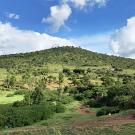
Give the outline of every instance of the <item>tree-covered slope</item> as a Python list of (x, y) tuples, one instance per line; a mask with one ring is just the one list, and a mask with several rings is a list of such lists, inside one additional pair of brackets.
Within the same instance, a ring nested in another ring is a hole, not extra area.
[(0, 67), (3, 68), (19, 67), (19, 66), (23, 67), (34, 66), (42, 67), (43, 65), (50, 64), (61, 64), (65, 65), (84, 66), (101, 66), (110, 65), (115, 66), (119, 68), (134, 68), (135, 66), (135, 60), (131, 59), (124, 58), (120, 57), (110, 56), (93, 52), (84, 49), (72, 47), (59, 47), (57, 48), (53, 48), (41, 51), (34, 52), (22, 54), (6, 55), (0, 56)]

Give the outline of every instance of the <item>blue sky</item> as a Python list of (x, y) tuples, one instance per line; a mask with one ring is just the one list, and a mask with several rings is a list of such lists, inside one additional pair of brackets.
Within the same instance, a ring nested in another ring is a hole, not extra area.
[[(0, 0), (0, 21), (2, 26), (9, 24), (11, 28), (14, 28), (21, 31), (25, 30), (26, 31), (37, 32), (42, 35), (44, 33), (52, 37), (58, 37), (62, 39), (68, 40), (80, 46), (97, 52), (106, 53), (110, 54), (112, 50), (111, 51), (110, 44), (110, 37), (115, 37), (115, 38), (111, 39), (116, 42), (117, 39), (117, 45), (119, 41), (116, 36), (111, 36), (116, 34), (118, 38), (119, 37), (118, 33), (115, 31), (119, 31), (119, 35), (121, 33), (121, 29), (128, 26), (127, 20), (135, 16), (135, 0), (77, 0), (66, 0), (62, 2), (62, 0)], [(51, 7), (54, 7), (54, 12), (60, 11), (56, 14), (58, 17), (51, 16)], [(119, 50), (118, 54), (123, 56), (125, 55), (119, 53), (122, 50)], [(1, 44), (0, 46), (1, 48), (6, 52)], [(59, 12), (63, 12), (63, 14), (61, 13)], [(63, 5), (63, 10), (62, 8)], [(62, 19), (63, 16), (63, 21)], [(130, 56), (125, 56), (128, 57)]]

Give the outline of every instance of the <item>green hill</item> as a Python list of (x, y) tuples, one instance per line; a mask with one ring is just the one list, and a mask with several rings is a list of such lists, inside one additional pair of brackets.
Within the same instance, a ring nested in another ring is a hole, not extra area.
[(33, 66), (36, 67), (42, 67), (43, 65), (50, 64), (60, 64), (64, 65), (81, 66), (104, 66), (111, 65), (115, 66), (119, 68), (129, 68), (131, 69), (135, 67), (135, 60), (131, 59), (123, 58), (122, 57), (110, 56), (93, 52), (84, 49), (72, 47), (57, 47), (59, 48), (54, 48), (41, 51), (34, 52), (21, 54), (8, 55), (0, 56), (0, 67), (3, 68), (20, 67), (18, 66), (25, 67)]
[(77, 134), (85, 135), (89, 134), (96, 135), (102, 134), (112, 135), (135, 134), (134, 128), (135, 124), (134, 116), (135, 112), (135, 60), (119, 57), (96, 53), (84, 49), (72, 47), (58, 47), (40, 51), (22, 54), (6, 55), (0, 57), (0, 130), (0, 134), (5, 135), (5, 134), (24, 135), (28, 134), (37, 135), (52, 135), (56, 134), (63, 135), (79, 135)]

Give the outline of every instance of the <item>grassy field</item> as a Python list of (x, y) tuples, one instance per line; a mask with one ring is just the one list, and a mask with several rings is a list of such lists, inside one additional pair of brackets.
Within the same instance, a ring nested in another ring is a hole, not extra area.
[(16, 101), (20, 101), (23, 100), (23, 95), (14, 95), (14, 92), (16, 91), (0, 91), (0, 104), (8, 104), (12, 103)]
[(78, 122), (76, 121), (80, 122), (78, 121), (84, 121), (89, 119), (90, 120), (95, 119), (97, 118), (95, 114), (95, 112), (98, 110), (93, 108), (90, 110), (91, 114), (85, 115), (81, 113), (76, 109), (78, 108), (82, 105), (77, 101), (76, 101), (72, 103), (67, 106), (66, 105), (66, 109), (65, 113), (60, 113), (56, 114), (51, 118), (47, 120), (37, 123), (35, 124), (38, 125), (43, 125), (51, 127), (58, 126), (70, 125), (71, 124), (75, 121)]

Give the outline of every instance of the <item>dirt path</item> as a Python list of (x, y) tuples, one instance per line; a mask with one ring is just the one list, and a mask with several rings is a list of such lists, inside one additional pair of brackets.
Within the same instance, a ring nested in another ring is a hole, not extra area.
[(114, 116), (108, 116), (107, 118), (100, 120), (90, 120), (82, 122), (74, 122), (71, 127), (71, 128), (75, 129), (80, 128), (91, 126), (92, 127), (100, 127), (111, 126), (115, 126), (127, 124), (131, 124), (135, 123), (135, 115), (131, 114), (133, 115), (125, 116), (118, 116), (120, 117), (116, 116), (118, 117)]
[[(112, 127), (113, 129), (113, 130), (117, 131), (119, 130), (118, 126), (120, 126), (124, 124), (135, 124), (135, 115), (131, 114), (127, 116), (109, 116), (106, 118), (98, 120), (92, 120), (82, 121), (78, 122), (78, 121), (73, 123), (73, 124), (69, 126), (71, 130), (75, 130), (84, 129), (88, 127), (95, 127), (99, 128), (106, 127)], [(23, 135), (23, 134), (31, 132), (31, 133), (40, 132), (41, 134), (42, 130), (45, 134), (47, 127), (45, 126), (30, 126), (28, 127), (16, 128), (8, 130), (7, 133), (10, 135)], [(3, 135), (4, 131), (2, 132), (0, 132), (0, 135)], [(83, 113), (81, 109), (81, 114), (82, 112), (85, 116), (87, 113), (87, 111), (85, 115), (84, 112)]]
[(75, 111), (83, 115), (86, 115), (95, 114), (95, 113), (89, 110), (91, 109), (85, 106), (81, 106), (77, 108), (76, 107)]

